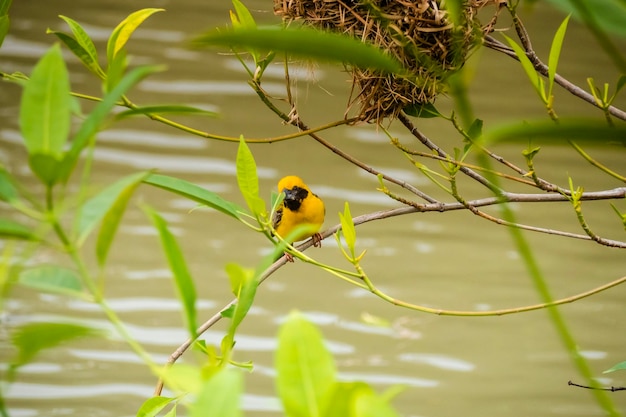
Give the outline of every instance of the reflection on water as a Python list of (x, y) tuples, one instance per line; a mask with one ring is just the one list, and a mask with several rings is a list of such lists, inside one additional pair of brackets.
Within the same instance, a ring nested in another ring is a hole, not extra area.
[[(298, 262), (281, 269), (259, 289), (258, 299), (237, 338), (236, 360), (255, 362), (255, 371), (246, 376), (246, 393), (242, 406), (248, 415), (280, 415), (280, 405), (275, 397), (273, 364), (277, 328), (291, 309), (298, 308), (320, 327), (337, 362), (342, 380), (364, 380), (381, 391), (395, 384), (407, 387), (394, 402), (405, 416), (499, 415), (514, 416), (600, 415), (589, 398), (565, 384), (577, 376), (543, 312), (486, 319), (468, 319), (432, 316), (403, 310)], [(393, 296), (429, 307), (480, 310), (535, 304), (538, 299), (506, 231), (465, 213), (420, 213), (411, 217), (368, 223), (358, 228), (357, 247), (367, 251), (364, 263), (375, 284)], [(55, 321), (88, 324), (108, 335), (51, 350), (26, 367), (7, 393), (12, 416), (86, 415), (108, 417), (131, 416), (152, 392), (155, 380), (92, 304), (18, 290), (7, 302), (3, 326), (26, 322)], [(185, 40), (214, 22), (227, 22), (230, 2), (183, 1), (167, 2), (168, 10), (134, 34), (131, 43), (131, 63), (166, 63), (170, 69), (144, 81), (130, 96), (139, 103), (182, 103), (221, 113), (222, 118), (194, 117), (194, 128), (231, 136), (271, 137), (294, 132), (258, 103), (237, 60), (211, 51), (189, 51)], [(105, 283), (108, 305), (122, 316), (131, 335), (144, 345), (156, 363), (164, 363), (171, 352), (187, 338), (175, 292), (153, 228), (132, 203), (115, 242)], [(135, 171), (158, 168), (162, 173), (187, 179), (242, 205), (235, 181), (235, 144), (206, 141), (146, 120), (127, 120), (99, 133), (94, 184), (104, 184)], [(199, 289), (198, 314), (204, 321), (233, 298), (223, 267), (234, 260), (252, 268), (269, 245), (237, 223), (208, 210), (197, 210), (194, 202), (141, 187), (141, 200), (168, 210), (164, 215), (182, 245)], [(286, 172), (301, 174), (327, 203), (326, 228), (338, 223), (337, 214), (348, 200), (354, 215), (399, 206), (380, 192), (376, 178), (345, 163), (304, 137), (290, 142), (253, 147), (265, 196), (275, 188), (276, 179)], [(79, 19), (102, 51), (113, 26), (133, 9), (125, 2), (70, 2), (58, 0), (38, 3), (36, 16), (20, 2), (14, 2), (11, 33), (0, 50), (0, 70), (27, 72), (55, 39), (43, 33), (45, 27), (66, 30), (56, 16), (61, 13)], [(555, 296), (564, 297), (589, 289), (624, 274), (623, 255), (590, 244), (534, 235), (530, 236)], [(625, 288), (619, 288), (563, 308), (577, 341), (595, 374), (624, 359), (623, 304)], [(485, 120), (501, 120), (539, 109), (533, 94), (516, 98), (525, 81), (518, 67), (509, 67), (491, 52), (484, 52), (472, 98)], [(387, 135), (371, 125), (322, 133), (330, 142), (383, 171), (431, 193), (439, 190), (390, 145)], [(294, 65), (292, 75), (300, 84), (292, 90), (303, 110), (301, 116), (312, 125), (342, 118), (348, 93), (347, 75), (335, 67), (312, 68)], [(19, 88), (7, 85), (0, 92), (0, 159), (16, 173), (25, 174), (17, 122)], [(585, 32), (573, 23), (568, 32), (578, 47), (566, 50), (559, 72), (593, 74), (598, 80), (613, 77), (599, 72), (609, 67)], [(517, 204), (518, 214), (556, 227), (571, 228), (572, 213), (548, 209), (537, 214)], [(419, 127), (451, 149), (460, 146), (452, 129), (421, 119)], [(263, 87), (276, 97), (284, 97), (282, 64), (268, 67)], [(99, 84), (80, 70), (68, 52), (73, 89), (98, 92)], [(560, 154), (547, 169), (560, 175), (582, 167), (576, 154)], [(308, 254), (347, 269), (333, 239), (328, 239), (321, 249)], [(599, 149), (593, 153), (614, 166), (623, 167), (623, 150)], [(546, 40), (563, 16), (545, 12)], [(388, 326), (373, 326), (360, 321), (364, 312), (386, 319)], [(219, 326), (203, 335), (207, 343), (219, 345), (224, 332)], [(601, 380), (608, 385), (626, 385), (623, 375), (615, 373)], [(610, 210), (599, 209), (598, 222), (608, 222)], [(268, 10), (267, 2), (251, 2), (254, 10)], [(596, 179), (591, 169), (580, 173), (585, 179)], [(619, 406), (626, 410), (625, 397), (614, 397)], [(399, 128), (391, 133), (406, 139), (406, 134)], [(502, 149), (519, 157), (518, 148)], [(109, 395), (119, 395), (114, 405)]]

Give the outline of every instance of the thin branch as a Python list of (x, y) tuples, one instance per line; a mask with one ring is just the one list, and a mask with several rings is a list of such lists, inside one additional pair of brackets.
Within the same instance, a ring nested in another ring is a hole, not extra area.
[[(567, 80), (567, 79), (558, 74), (555, 74), (555, 82), (573, 95), (604, 111), (604, 108), (596, 100), (593, 95)], [(490, 49), (504, 54), (514, 59), (519, 61), (513, 50), (509, 47), (491, 36), (486, 36), (484, 39), (483, 44)], [(531, 61), (534, 65), (536, 70), (545, 77), (548, 77), (548, 66), (539, 59), (533, 51)], [(611, 115), (621, 120), (626, 121), (626, 111), (620, 109), (610, 105), (607, 110)]]
[(586, 389), (609, 391), (613, 392), (626, 390), (626, 387), (613, 387), (615, 386), (608, 387), (596, 387), (578, 384), (573, 382), (570, 380), (567, 385)]

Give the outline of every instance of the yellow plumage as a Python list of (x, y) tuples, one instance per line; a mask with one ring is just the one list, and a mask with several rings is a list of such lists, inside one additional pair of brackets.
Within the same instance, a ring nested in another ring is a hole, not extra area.
[(323, 225), (325, 214), (325, 207), (323, 201), (315, 194), (310, 189), (298, 176), (286, 176), (279, 181), (278, 186), (278, 192), (284, 194), (284, 199), (276, 211), (273, 218), (273, 226), (277, 234), (284, 238), (288, 238), (290, 233), (300, 225), (310, 225), (310, 228), (296, 236), (292, 241), (300, 241), (313, 236), (315, 246), (321, 245), (321, 236), (318, 232)]

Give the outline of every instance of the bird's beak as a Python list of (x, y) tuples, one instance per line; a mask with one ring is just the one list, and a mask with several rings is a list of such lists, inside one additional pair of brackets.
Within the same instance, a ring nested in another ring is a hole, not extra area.
[(285, 200), (296, 200), (296, 194), (294, 190), (290, 189), (284, 189), (283, 191), (285, 195)]

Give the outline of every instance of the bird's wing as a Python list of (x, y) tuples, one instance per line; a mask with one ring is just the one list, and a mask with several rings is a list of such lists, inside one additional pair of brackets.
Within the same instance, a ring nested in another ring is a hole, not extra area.
[(280, 224), (282, 219), (284, 209), (282, 204), (281, 205), (274, 213), (272, 219), (272, 227), (276, 230)]

